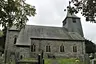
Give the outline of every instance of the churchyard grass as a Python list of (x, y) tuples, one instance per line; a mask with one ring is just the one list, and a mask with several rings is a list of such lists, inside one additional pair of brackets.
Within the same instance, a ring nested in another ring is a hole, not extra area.
[[(63, 58), (59, 58), (53, 59), (49, 58), (45, 58), (44, 60), (44, 64), (85, 64), (78, 59), (74, 58), (66, 58), (68, 59)], [(37, 59), (32, 58), (26, 58), (21, 60), (26, 61), (33, 61)], [(7, 64), (16, 64), (13, 62), (9, 63)]]
[(74, 58), (63, 59), (65, 58), (59, 58), (55, 59), (45, 59), (44, 64), (82, 64), (84, 63), (79, 60)]
[(24, 58), (20, 61), (34, 61), (34, 62), (38, 60), (34, 58)]

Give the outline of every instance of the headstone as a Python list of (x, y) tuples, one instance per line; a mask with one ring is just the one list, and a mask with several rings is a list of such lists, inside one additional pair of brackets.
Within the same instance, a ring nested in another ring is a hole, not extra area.
[(41, 54), (38, 54), (38, 64), (41, 64)]

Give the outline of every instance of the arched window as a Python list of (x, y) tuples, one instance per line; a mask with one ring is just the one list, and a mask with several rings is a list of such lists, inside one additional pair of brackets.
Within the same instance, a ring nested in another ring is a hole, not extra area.
[(62, 44), (60, 47), (60, 52), (64, 52), (65, 50), (64, 51), (64, 46)]
[(17, 35), (15, 35), (14, 38), (14, 44), (16, 44), (17, 39)]
[(73, 46), (73, 52), (77, 52), (77, 46)]
[(46, 47), (46, 52), (51, 52), (50, 46), (48, 44)]
[(35, 52), (36, 50), (36, 45), (32, 44), (31, 47), (31, 52)]

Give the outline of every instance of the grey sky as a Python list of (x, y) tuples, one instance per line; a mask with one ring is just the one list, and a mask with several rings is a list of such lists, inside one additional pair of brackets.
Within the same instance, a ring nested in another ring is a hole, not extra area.
[[(68, 5), (68, 1), (70, 0), (26, 0), (26, 2), (30, 4), (35, 6), (36, 8), (36, 13), (37, 13), (35, 17), (33, 17), (29, 18), (29, 20), (27, 24), (34, 25), (38, 25), (53, 26), (57, 26), (61, 27), (62, 26), (62, 22), (66, 16), (66, 12), (64, 12), (64, 8), (65, 10)], [(78, 15), (81, 19), (83, 30), (85, 38), (90, 40), (94, 42), (95, 44), (96, 42), (96, 30), (95, 27), (96, 29), (96, 24), (90, 23), (91, 22), (86, 22), (84, 17), (81, 16), (81, 14), (77, 14), (77, 17)]]

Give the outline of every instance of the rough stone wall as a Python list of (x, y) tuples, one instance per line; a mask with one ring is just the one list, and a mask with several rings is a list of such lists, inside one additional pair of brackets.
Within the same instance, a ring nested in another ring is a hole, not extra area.
[[(50, 54), (53, 55), (57, 57), (68, 57), (66, 58), (70, 57), (68, 58), (73, 57), (78, 57), (78, 58), (83, 56), (85, 53), (84, 42), (78, 41), (60, 41), (46, 40), (32, 40), (31, 44), (32, 43), (33, 45), (33, 42), (36, 46), (36, 52), (34, 52), (30, 53), (34, 56), (37, 55), (37, 52), (38, 54), (40, 50), (43, 50), (44, 52), (44, 57), (47, 57), (49, 53)], [(51, 49), (51, 52), (46, 52), (46, 46), (49, 45), (50, 45)], [(60, 46), (63, 45), (64, 45), (65, 52), (60, 52)], [(73, 52), (73, 46), (76, 45), (77, 47), (77, 52)]]
[(19, 60), (21, 57), (22, 55), (22, 58), (30, 58), (30, 47), (16, 47), (16, 50), (19, 54)]
[(9, 60), (11, 56), (11, 55), (15, 53), (15, 49), (14, 40), (15, 36), (18, 36), (19, 32), (20, 31), (8, 31), (7, 33), (5, 45), (5, 52), (4, 50), (5, 54), (5, 58), (6, 62), (9, 61)]

